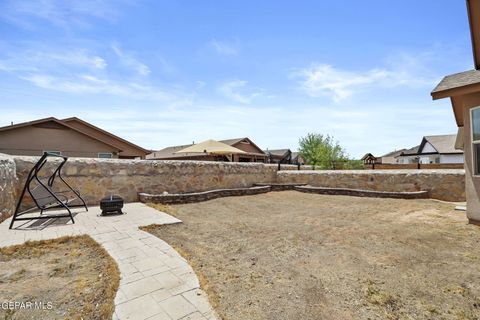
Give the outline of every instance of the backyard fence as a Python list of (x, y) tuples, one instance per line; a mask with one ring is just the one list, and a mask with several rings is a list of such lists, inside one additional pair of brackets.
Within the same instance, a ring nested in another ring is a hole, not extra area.
[(376, 170), (391, 170), (412, 169), (464, 169), (464, 163), (452, 163), (434, 164), (430, 164), (414, 163), (412, 164), (372, 164), (364, 165), (365, 169)]

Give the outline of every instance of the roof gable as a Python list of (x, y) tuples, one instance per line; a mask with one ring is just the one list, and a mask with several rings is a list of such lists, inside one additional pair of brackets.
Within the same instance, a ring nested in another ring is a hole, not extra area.
[(419, 154), (424, 153), (425, 146), (429, 144), (440, 154), (458, 154), (463, 152), (455, 149), (456, 133), (451, 135), (445, 135), (425, 136), (423, 139), (418, 151)]
[(243, 150), (239, 145), (242, 143), (250, 144), (257, 152), (256, 153), (264, 155), (266, 155), (266, 153), (260, 148), (251, 140), (247, 137), (242, 138), (230, 139), (224, 140), (220, 140), (220, 142), (222, 142), (231, 146), (233, 146)]
[(145, 154), (145, 155), (151, 152), (147, 150), (122, 138), (115, 135), (107, 131), (93, 125), (87, 122), (76, 117), (69, 117), (71, 118), (62, 119), (61, 121), (68, 124), (73, 123), (77, 123), (86, 126), (91, 129), (94, 130), (99, 137), (104, 137), (103, 140), (109, 140), (109, 138), (113, 139), (118, 141), (112, 143), (121, 148), (121, 143), (126, 144), (131, 147)]
[(53, 128), (53, 127), (57, 128), (62, 127), (70, 129), (77, 132), (90, 138), (101, 142), (105, 144), (121, 151), (118, 146), (113, 144), (109, 142), (84, 132), (76, 128), (53, 117), (44, 118), (32, 121), (1, 127), (0, 128), (0, 132), (7, 131), (29, 126), (34, 126), (38, 127), (41, 126), (49, 128)]

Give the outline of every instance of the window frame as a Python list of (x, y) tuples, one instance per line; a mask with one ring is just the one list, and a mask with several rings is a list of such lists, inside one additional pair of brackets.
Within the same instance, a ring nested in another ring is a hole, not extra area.
[[(100, 152), (97, 154), (97, 158), (102, 159), (113, 159), (113, 153), (109, 152)], [(99, 155), (107, 155), (107, 154), (111, 156), (109, 157), (102, 157)]]
[(473, 116), (473, 112), (478, 109), (480, 110), (480, 106), (476, 106), (478, 107), (470, 108), (469, 113), (470, 111), (470, 133), (471, 143), (472, 149), (471, 147), (472, 159), (472, 170), (473, 174), (471, 174), (475, 177), (480, 177), (480, 167), (477, 168), (477, 158), (476, 145), (480, 145), (480, 140), (474, 140), (474, 133)]

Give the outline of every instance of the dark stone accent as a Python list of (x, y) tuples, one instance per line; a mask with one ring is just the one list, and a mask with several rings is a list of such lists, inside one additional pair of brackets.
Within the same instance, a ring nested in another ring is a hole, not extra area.
[(271, 191), (278, 191), (295, 190), (295, 187), (298, 186), (304, 186), (308, 184), (304, 183), (255, 183), (254, 186), (269, 186), (271, 187)]
[(363, 197), (393, 198), (404, 199), (424, 199), (429, 198), (428, 191), (404, 192), (375, 191), (371, 190), (350, 189), (344, 188), (336, 188), (314, 187), (306, 185), (308, 186), (299, 186), (295, 187), (295, 190), (300, 192), (320, 194), (333, 195), (343, 195)]
[(236, 196), (254, 195), (258, 194), (267, 193), (271, 191), (271, 186), (258, 186), (256, 187), (246, 188), (226, 189), (222, 189), (200, 192), (195, 193), (175, 194), (166, 194), (154, 195), (143, 193), (139, 194), (140, 201), (145, 203), (149, 202), (167, 204), (176, 204), (191, 203), (205, 201), (221, 197)]

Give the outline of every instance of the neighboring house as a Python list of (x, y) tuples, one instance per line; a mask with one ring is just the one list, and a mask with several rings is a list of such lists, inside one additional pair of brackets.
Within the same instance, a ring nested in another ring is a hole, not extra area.
[(396, 154), (394, 158), (396, 160), (395, 161), (391, 163), (408, 164), (417, 163), (419, 162), (418, 151), (420, 146), (419, 145), (408, 149), (402, 149), (401, 152)]
[[(264, 163), (267, 162), (268, 155), (248, 138), (244, 137), (235, 139), (219, 140), (219, 141), (244, 151), (246, 153), (233, 155), (233, 162), (260, 162)], [(165, 148), (161, 150), (153, 152), (146, 156), (147, 159), (166, 160), (191, 160), (214, 161), (229, 161), (228, 157), (215, 155), (183, 154), (175, 153), (194, 144), (189, 144), (187, 145), (173, 146)]]
[(364, 165), (379, 164), (381, 164), (382, 158), (380, 157), (378, 158), (374, 156), (370, 153), (366, 153), (361, 159), (363, 161)]
[(291, 158), (291, 164), (295, 164), (296, 165), (301, 164), (299, 165), (303, 165), (307, 162), (305, 160), (299, 152), (292, 152)]
[(263, 151), (268, 155), (268, 162), (270, 163), (291, 164), (292, 162), (292, 153), (290, 149), (286, 149), (268, 150), (269, 149)]
[(459, 127), (458, 136), (457, 147), (463, 147), (465, 162), (465, 174), (466, 196), (467, 204), (466, 209), (468, 218), (470, 223), (480, 224), (480, 0), (467, 0), (467, 7), (473, 51), (473, 57), (475, 69), (447, 76), (435, 87), (431, 94), (434, 100), (447, 98), (451, 101), (457, 126)]
[(380, 157), (378, 158), (380, 158), (379, 162), (383, 164), (392, 164), (397, 163), (397, 161), (396, 157), (402, 154), (402, 152), (404, 152), (408, 150), (406, 149), (399, 149), (401, 150), (396, 150), (388, 153)]
[(121, 150), (118, 155), (118, 158), (123, 159), (133, 159), (138, 158), (145, 159), (146, 155), (152, 152), (119, 137), (113, 134), (95, 126), (76, 117), (66, 118), (60, 121), (67, 124), (83, 132), (99, 138), (103, 140), (111, 143), (119, 147)]
[(398, 163), (413, 163), (430, 164), (437, 163), (441, 164), (448, 163), (464, 163), (463, 151), (455, 149), (455, 146), (457, 135), (453, 134), (454, 135), (443, 135), (427, 136), (423, 137), (421, 144), (418, 146), (403, 152), (397, 157)]
[(75, 117), (62, 120), (52, 117), (29, 122), (14, 124), (0, 128), (0, 153), (4, 153), (14, 155), (22, 155), (37, 156), (46, 151), (72, 157), (109, 158), (144, 158), (150, 152), (144, 149)]

